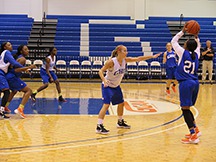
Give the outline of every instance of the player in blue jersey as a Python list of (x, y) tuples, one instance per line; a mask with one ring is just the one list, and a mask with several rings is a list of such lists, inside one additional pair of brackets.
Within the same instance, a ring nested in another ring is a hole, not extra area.
[[(25, 116), (23, 112), (25, 105), (27, 102), (29, 98), (32, 93), (32, 90), (27, 86), (25, 82), (20, 79), (20, 78), (22, 74), (21, 72), (24, 71), (28, 71), (28, 69), (31, 69), (37, 67), (34, 65), (29, 65), (31, 66), (20, 68), (15, 68), (11, 66), (9, 69), (8, 73), (6, 74), (6, 78), (8, 82), (9, 86), (9, 87), (12, 92), (11, 92), (5, 107), (9, 110), (9, 108), (8, 107), (15, 94), (19, 91), (23, 92), (24, 94), (21, 102), (17, 109), (14, 110), (15, 113), (20, 115), (21, 118), (25, 118)], [(19, 62), (21, 65), (25, 66), (26, 60), (25, 56), (26, 57), (29, 53), (29, 50), (27, 46), (25, 45), (20, 45), (17, 50), (17, 52), (14, 56), (14, 57), (18, 63)]]
[(175, 51), (172, 50), (172, 46), (170, 42), (169, 41), (166, 45), (166, 47), (167, 51), (165, 53), (164, 51), (163, 59), (163, 63), (166, 64), (166, 72), (167, 78), (166, 91), (167, 94), (170, 95), (170, 87), (171, 83), (173, 83), (172, 88), (172, 89), (175, 94), (176, 90), (176, 87), (175, 89), (177, 82), (177, 80), (175, 80), (175, 73), (177, 65), (177, 61)]
[(184, 48), (183, 48), (179, 45), (178, 40), (183, 36), (185, 32), (187, 32), (186, 24), (183, 29), (183, 30), (176, 34), (173, 38), (171, 42), (173, 47), (179, 58), (178, 65), (176, 71), (176, 79), (177, 79), (179, 83), (180, 103), (185, 121), (189, 129), (190, 133), (191, 134), (186, 134), (184, 139), (182, 139), (182, 143), (197, 143), (199, 142), (199, 138), (198, 138), (201, 134), (196, 124), (193, 114), (190, 109), (190, 107), (194, 105), (196, 101), (199, 89), (199, 84), (197, 71), (198, 71), (200, 52), (200, 44), (198, 36), (194, 36), (197, 38), (195, 39), (188, 39), (185, 43)]
[(55, 69), (56, 71), (59, 69), (57, 69), (55, 64), (56, 60), (57, 49), (55, 47), (51, 47), (49, 50), (49, 54), (46, 58), (40, 70), (40, 74), (43, 81), (43, 85), (36, 90), (32, 93), (31, 97), (33, 101), (36, 101), (36, 94), (41, 91), (45, 89), (49, 86), (49, 83), (54, 83), (56, 84), (56, 88), (58, 92), (59, 98), (58, 98), (60, 102), (66, 102), (66, 100), (62, 97), (60, 84), (57, 76), (54, 71)]
[[(110, 105), (110, 101), (114, 105), (118, 105), (117, 111), (118, 117), (117, 127), (120, 128), (126, 128), (126, 129), (130, 128), (130, 125), (126, 124), (126, 123), (123, 118), (124, 105), (124, 101), (123, 96), (121, 89), (120, 84), (125, 72), (126, 68), (126, 63), (129, 62), (136, 62), (153, 58), (157, 58), (161, 53), (151, 56), (128, 57), (127, 56), (128, 52), (126, 47), (122, 45), (120, 45), (115, 48), (116, 49), (112, 52), (111, 59), (107, 61), (103, 67), (99, 70), (99, 75), (103, 83), (102, 84), (102, 88), (103, 106), (100, 111), (98, 117), (98, 121), (96, 129), (96, 133), (103, 134), (108, 134), (109, 130), (105, 129), (103, 123), (103, 121), (105, 117), (106, 112)], [(104, 78), (104, 72), (106, 72), (106, 76)]]
[(5, 106), (8, 100), (9, 94), (10, 96), (9, 86), (6, 77), (6, 73), (8, 72), (8, 68), (11, 64), (12, 65), (17, 68), (24, 67), (14, 59), (11, 53), (12, 49), (13, 50), (12, 46), (10, 42), (4, 42), (1, 44), (0, 55), (0, 86), (0, 90), (3, 94), (2, 100), (1, 101), (0, 116), (3, 118), (9, 118), (9, 117), (5, 115)]

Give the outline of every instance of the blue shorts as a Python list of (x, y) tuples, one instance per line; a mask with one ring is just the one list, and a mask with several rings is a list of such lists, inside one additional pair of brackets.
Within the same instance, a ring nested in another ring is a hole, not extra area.
[(166, 71), (167, 79), (175, 79), (175, 75), (176, 67), (166, 67)]
[[(49, 81), (50, 79), (47, 73), (46, 74), (46, 70), (43, 68), (41, 68), (40, 71), (40, 75), (44, 84), (47, 83), (51, 82)], [(55, 71), (49, 71), (54, 81), (58, 79), (58, 78), (54, 72)]]
[(10, 90), (15, 91), (19, 91), (27, 86), (27, 84), (19, 78), (18, 77), (14, 77), (12, 78), (11, 78), (7, 80), (9, 85)]
[(0, 76), (0, 90), (2, 91), (4, 89), (9, 89), (9, 85), (5, 75), (4, 73), (3, 75), (1, 71)]
[(197, 80), (185, 80), (187, 81), (183, 81), (179, 82), (179, 86), (180, 100), (180, 105), (183, 106), (193, 106), (195, 103), (198, 95), (199, 87), (199, 81)]
[(104, 84), (102, 84), (102, 97), (103, 97), (102, 99), (104, 104), (110, 104), (111, 101), (113, 105), (119, 104), (124, 102), (123, 96), (120, 86), (119, 86), (115, 88), (108, 87), (104, 87)]

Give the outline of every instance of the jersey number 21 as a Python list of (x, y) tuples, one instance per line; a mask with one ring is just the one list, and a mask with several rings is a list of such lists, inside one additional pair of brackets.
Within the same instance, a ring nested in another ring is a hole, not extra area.
[(184, 71), (187, 73), (194, 74), (195, 66), (195, 62), (193, 62), (186, 60), (184, 63)]

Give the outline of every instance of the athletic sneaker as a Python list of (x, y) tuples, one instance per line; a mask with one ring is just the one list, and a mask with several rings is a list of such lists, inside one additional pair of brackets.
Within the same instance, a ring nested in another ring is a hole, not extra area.
[(199, 142), (199, 138), (198, 138), (196, 133), (192, 134), (190, 134), (190, 136), (191, 137), (180, 140), (183, 142), (181, 143), (188, 144), (197, 144)]
[(4, 112), (0, 112), (0, 114), (1, 118), (5, 119), (9, 119), (10, 117), (5, 115), (5, 113)]
[(103, 125), (104, 124), (97, 124), (96, 131), (96, 133), (101, 134), (105, 134), (103, 135), (109, 134), (109, 130), (105, 129)]
[(170, 90), (166, 90), (166, 94), (169, 95), (170, 95)]
[(32, 101), (35, 102), (36, 102), (36, 93), (32, 93), (31, 96)]
[(12, 112), (11, 111), (8, 107), (3, 108), (5, 109), (4, 112), (8, 114)]
[(25, 117), (26, 119), (26, 117), (23, 112), (23, 109), (22, 108), (18, 108), (14, 110), (15, 113), (19, 115), (20, 115), (20, 117), (24, 119)]
[(60, 101), (58, 102), (68, 102), (61, 96), (60, 95), (58, 100)]
[[(198, 127), (195, 128), (195, 132), (197, 135), (197, 137), (200, 137), (202, 135), (201, 131), (199, 131)], [(190, 135), (192, 134), (187, 134), (186, 133), (185, 138), (190, 138)]]
[(130, 129), (131, 127), (131, 126), (126, 124), (126, 120), (125, 122), (123, 118), (122, 120), (118, 120), (117, 127), (117, 128), (121, 128)]
[(176, 89), (175, 86), (173, 86), (171, 87), (174, 93), (176, 93)]

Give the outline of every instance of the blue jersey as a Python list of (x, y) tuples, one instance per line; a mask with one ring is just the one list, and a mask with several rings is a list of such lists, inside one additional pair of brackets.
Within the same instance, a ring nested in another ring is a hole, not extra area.
[(176, 67), (177, 65), (175, 52), (174, 51), (168, 52), (167, 50), (166, 55), (166, 67), (168, 68), (172, 67)]
[[(20, 78), (22, 74), (22, 72), (15, 72), (15, 68), (13, 67), (11, 68), (9, 68), (7, 75), (6, 73), (6, 78), (9, 79), (15, 77), (16, 77)], [(24, 56), (20, 55), (17, 57), (20, 58)], [(25, 66), (24, 64), (23, 66)]]
[(199, 60), (200, 54), (200, 46), (201, 48), (200, 42), (198, 37), (197, 40), (197, 47), (195, 50), (195, 58), (193, 61), (191, 57), (191, 52), (188, 51), (181, 47), (178, 43), (178, 41), (184, 34), (181, 30), (180, 32), (176, 34), (173, 38), (171, 42), (173, 47), (179, 58), (179, 60), (178, 65), (176, 71), (176, 75), (175, 75), (177, 80), (179, 81), (192, 80), (198, 80), (198, 76), (197, 74), (199, 63), (198, 58)]
[(197, 52), (196, 54), (195, 52), (196, 58), (193, 60), (192, 61), (191, 54), (188, 50), (185, 50), (181, 59), (179, 63), (178, 64), (176, 72), (176, 76), (175, 74), (177, 80), (179, 81), (188, 80), (198, 80), (198, 74), (197, 74), (199, 63)]

